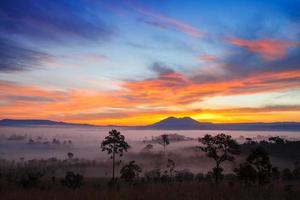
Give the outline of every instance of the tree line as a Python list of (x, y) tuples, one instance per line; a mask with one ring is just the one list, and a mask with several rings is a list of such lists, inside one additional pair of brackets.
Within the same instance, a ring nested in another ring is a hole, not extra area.
[[(292, 172), (290, 169), (284, 169), (281, 173), (277, 167), (272, 166), (268, 152), (261, 146), (258, 146), (251, 151), (244, 161), (238, 167), (233, 169), (233, 171), (238, 180), (242, 181), (247, 186), (256, 184), (263, 185), (269, 183), (273, 180), (278, 180), (282, 174), (282, 179), (288, 180), (289, 179), (300, 179), (300, 166), (295, 162), (295, 168)], [(200, 144), (197, 148), (206, 153), (206, 156), (210, 158), (214, 161), (215, 165), (209, 174), (213, 179), (217, 186), (224, 176), (222, 165), (225, 162), (233, 162), (236, 156), (241, 153), (241, 147), (230, 135), (220, 134), (214, 136), (206, 134), (204, 137), (197, 139)], [(121, 133), (116, 130), (112, 130), (104, 140), (101, 145), (102, 151), (106, 151), (111, 156), (112, 162), (112, 181), (114, 184), (116, 180), (115, 175), (115, 155), (123, 156), (123, 153), (127, 151), (130, 147)], [(133, 161), (131, 161), (120, 169), (121, 178), (122, 178), (129, 182), (133, 182), (135, 178), (139, 176), (139, 174), (142, 170), (140, 166)], [(167, 169), (162, 177), (159, 171), (152, 171), (154, 178), (163, 177), (161, 179), (172, 178), (175, 172), (175, 163), (172, 159), (167, 159)], [(167, 134), (162, 134), (160, 143), (163, 147), (164, 155), (166, 151), (166, 146), (170, 144)], [(278, 137), (270, 137), (269, 141), (278, 144), (282, 144), (286, 141)], [(248, 138), (246, 139), (248, 143), (257, 144), (257, 143)], [(189, 173), (185, 172), (185, 176)], [(263, 144), (266, 141), (262, 141)], [(145, 174), (146, 178), (147, 174)]]
[[(166, 134), (161, 135), (158, 143), (163, 146), (163, 153), (166, 160), (166, 165), (164, 170), (156, 169), (145, 172), (144, 176), (140, 176), (143, 169), (134, 159), (124, 164), (120, 169), (119, 173), (116, 173), (116, 163), (118, 158), (123, 156), (130, 149), (130, 145), (126, 141), (125, 136), (116, 130), (111, 130), (101, 143), (100, 149), (108, 154), (112, 162), (111, 166), (112, 174), (109, 184), (111, 187), (117, 185), (119, 179), (116, 174), (120, 174), (120, 178), (131, 185), (141, 182), (161, 182), (188, 181), (195, 181), (208, 180), (213, 181), (214, 185), (219, 185), (224, 179), (231, 180), (239, 180), (244, 186), (264, 185), (280, 179), (283, 180), (300, 180), (300, 165), (296, 162), (293, 170), (287, 168), (281, 171), (272, 165), (269, 154), (263, 146), (267, 144), (283, 145), (288, 142), (278, 137), (273, 137), (269, 138), (269, 142), (263, 141), (259, 143), (247, 138), (244, 147), (252, 146), (253, 147), (249, 152), (245, 159), (237, 167), (233, 169), (232, 173), (224, 174), (223, 164), (226, 162), (231, 162), (235, 161), (237, 156), (241, 154), (242, 149), (240, 144), (229, 135), (223, 134), (219, 134), (214, 136), (210, 135), (206, 135), (198, 139), (199, 144), (196, 148), (205, 153), (207, 157), (213, 161), (214, 165), (210, 172), (206, 174), (200, 173), (194, 174), (188, 170), (177, 170), (175, 161), (166, 156), (167, 147), (170, 143), (169, 136)], [(25, 188), (31, 188), (39, 185), (46, 173), (47, 167), (41, 171), (40, 168), (22, 165), (11, 172), (0, 171), (0, 190), (1, 188), (1, 183), (5, 179), (8, 184), (15, 183)], [(68, 170), (63, 178), (59, 180), (61, 185), (74, 189), (81, 187), (84, 183), (84, 178), (82, 174)], [(70, 152), (67, 155), (69, 161), (74, 161), (74, 154)], [(57, 184), (56, 176), (52, 175), (51, 180), (52, 184)]]

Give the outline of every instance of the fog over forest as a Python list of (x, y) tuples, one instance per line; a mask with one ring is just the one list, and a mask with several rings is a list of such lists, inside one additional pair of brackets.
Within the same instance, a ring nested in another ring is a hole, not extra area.
[[(85, 127), (57, 127), (38, 126), (34, 127), (1, 127), (0, 132), (0, 156), (2, 159), (19, 161), (22, 160), (41, 160), (54, 159), (67, 160), (69, 151), (74, 155), (74, 162), (81, 163), (85, 163), (86, 167), (74, 167), (82, 173), (89, 177), (100, 176), (108, 176), (111, 172), (111, 162), (110, 158), (106, 153), (101, 151), (100, 144), (111, 128)], [(207, 134), (215, 135), (222, 132), (218, 131), (186, 130), (167, 130), (130, 130), (122, 129), (121, 132), (131, 147), (123, 157), (117, 158), (117, 167), (131, 160), (135, 160), (145, 171), (153, 169), (162, 169), (166, 166), (167, 158), (175, 161), (177, 170), (182, 170), (186, 169), (194, 173), (202, 172), (206, 173), (212, 168), (213, 164), (212, 160), (206, 157), (207, 156), (196, 147), (200, 145), (197, 139)], [(247, 138), (251, 138), (255, 141), (260, 141), (267, 140), (272, 136), (278, 136), (292, 141), (300, 139), (297, 132), (275, 132), (267, 131), (263, 132), (249, 131), (225, 131), (224, 133), (229, 134), (241, 144), (245, 142)], [(284, 168), (292, 165), (295, 160), (289, 159), (285, 159), (271, 155), (272, 162), (279, 168)], [(245, 155), (241, 155), (233, 162), (225, 163), (224, 168), (225, 172), (237, 167)], [(163, 147), (159, 142), (159, 136), (163, 134), (169, 134), (170, 144), (166, 146), (165, 153)]]

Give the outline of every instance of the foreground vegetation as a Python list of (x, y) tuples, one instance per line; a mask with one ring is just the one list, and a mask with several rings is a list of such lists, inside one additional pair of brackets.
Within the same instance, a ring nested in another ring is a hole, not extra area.
[(109, 200), (164, 200), (168, 199), (175, 200), (229, 200), (281, 200), (298, 200), (300, 196), (300, 185), (298, 184), (282, 183), (283, 182), (276, 183), (263, 187), (245, 187), (240, 184), (229, 182), (224, 182), (217, 187), (217, 188), (207, 181), (202, 181), (198, 182), (194, 181), (185, 182), (165, 183), (141, 183), (137, 185), (120, 185), (119, 187), (111, 188), (101, 185), (91, 185), (91, 183), (87, 184), (81, 188), (74, 190), (56, 186), (48, 188), (33, 188), (31, 189), (13, 188), (1, 191), (1, 198), (7, 200), (13, 200), (17, 199), (28, 200), (50, 200), (55, 199), (59, 200), (63, 199), (84, 200), (94, 199)]
[[(250, 199), (279, 199), (300, 199), (300, 166), (298, 162), (300, 141), (287, 141), (278, 137), (274, 137), (257, 142), (247, 138), (245, 144), (238, 144), (230, 135), (220, 134), (214, 136), (206, 135), (198, 140), (199, 144), (194, 150), (203, 152), (215, 164), (208, 173), (193, 173), (187, 169), (177, 169), (175, 161), (171, 159), (167, 153), (167, 147), (171, 144), (169, 135), (162, 135), (157, 142), (162, 145), (164, 150), (158, 158), (164, 161), (164, 165), (150, 170), (145, 170), (134, 160), (128, 160), (121, 163), (119, 159), (125, 154), (130, 147), (121, 133), (113, 129), (100, 145), (100, 149), (108, 154), (111, 161), (111, 177), (95, 178), (84, 177), (84, 169), (91, 167), (98, 168), (101, 164), (94, 161), (76, 159), (73, 153), (69, 152), (66, 159), (60, 160), (53, 158), (46, 160), (21, 160), (17, 162), (4, 160), (0, 160), (0, 190), (2, 199), (100, 199), (175, 199)], [(296, 162), (289, 168), (280, 169), (273, 165), (269, 155), (269, 151), (279, 157), (289, 154), (288, 158)], [(223, 164), (234, 162), (240, 153), (242, 159), (229, 171), (224, 172)], [(147, 143), (142, 155), (144, 156), (151, 153), (152, 145)], [(120, 166), (120, 171), (116, 172), (116, 164)]]

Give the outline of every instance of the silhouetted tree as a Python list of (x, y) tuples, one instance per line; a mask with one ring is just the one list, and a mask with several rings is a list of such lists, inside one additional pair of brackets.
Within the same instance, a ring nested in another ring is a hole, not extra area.
[(271, 176), (272, 180), (276, 180), (275, 181), (280, 179), (280, 176), (281, 174), (278, 168), (276, 167), (272, 167), (271, 174)]
[(167, 161), (166, 170), (164, 171), (164, 175), (162, 176), (163, 182), (164, 180), (167, 181), (171, 181), (173, 179), (175, 172), (175, 166), (176, 166), (174, 161), (172, 159), (168, 159)]
[(54, 174), (52, 177), (51, 175), (51, 180), (52, 184), (55, 184), (56, 182), (56, 176)]
[[(183, 170), (177, 171), (176, 170), (175, 177), (176, 181), (182, 182), (185, 181), (190, 181), (194, 180), (195, 175), (193, 173), (186, 169)], [(199, 179), (201, 178), (199, 177), (198, 177)]]
[(247, 138), (246, 137), (245, 142), (244, 144), (251, 145), (258, 143), (257, 142), (252, 140), (252, 138)]
[(164, 134), (160, 136), (159, 144), (161, 144), (162, 145), (164, 149), (164, 154), (166, 150), (166, 146), (170, 144), (170, 142), (167, 134)]
[(271, 165), (269, 156), (265, 149), (261, 147), (258, 147), (251, 152), (247, 158), (247, 162), (252, 165), (255, 169), (257, 173), (259, 183), (262, 184), (268, 183), (270, 180), (271, 175), (272, 171), (272, 165)]
[(144, 173), (144, 177), (145, 177), (147, 181), (151, 181), (158, 182), (160, 180), (161, 176), (161, 174), (160, 169), (155, 169), (148, 171)]
[[(36, 168), (24, 167), (26, 168), (21, 169), (17, 169), (20, 171), (15, 173), (20, 173), (19, 182), (19, 184), (25, 188), (31, 188), (36, 186), (41, 182), (41, 178), (44, 176), (44, 172)], [(18, 180), (18, 177), (17, 178)]]
[(239, 180), (243, 181), (246, 186), (248, 186), (254, 184), (257, 180), (257, 173), (253, 166), (251, 164), (247, 163), (243, 163), (239, 165), (239, 167), (234, 169), (234, 171), (236, 174)]
[(73, 172), (69, 171), (68, 173), (67, 171), (65, 178), (61, 181), (63, 185), (68, 187), (74, 189), (81, 187), (83, 184), (83, 176), (79, 174), (77, 174)]
[(69, 151), (67, 155), (69, 160), (71, 160), (74, 156), (74, 154), (70, 152)]
[(274, 143), (277, 144), (284, 144), (285, 142), (285, 140), (277, 136), (276, 137), (272, 137), (268, 138), (269, 141)]
[(229, 135), (221, 134), (215, 135), (217, 136), (206, 135), (202, 138), (199, 138), (199, 142), (203, 145), (199, 147), (202, 151), (206, 152), (208, 157), (212, 158), (215, 162), (216, 166), (213, 169), (214, 176), (215, 180), (215, 183), (218, 184), (220, 178), (223, 170), (221, 167), (221, 164), (226, 161), (234, 161), (234, 155), (236, 155), (240, 153), (239, 146), (237, 142)]
[(139, 176), (139, 172), (140, 174), (142, 171), (141, 167), (139, 165), (135, 164), (135, 161), (132, 161), (122, 167), (120, 171), (121, 175), (121, 178), (130, 183), (132, 183), (133, 182), (135, 178)]
[(294, 177), (292, 171), (288, 168), (286, 168), (282, 170), (282, 180), (287, 180), (288, 181), (293, 180)]
[(167, 162), (167, 170), (166, 170), (168, 174), (173, 175), (173, 174), (175, 171), (175, 166), (176, 166), (174, 161), (172, 159), (168, 159)]
[(205, 179), (205, 175), (201, 172), (200, 172), (195, 175), (195, 179), (198, 181), (201, 181)]
[(292, 174), (293, 172), (293, 175), (296, 180), (300, 179), (300, 166), (298, 161), (297, 160), (294, 164), (294, 168)]
[(152, 144), (148, 144), (141, 150), (144, 152), (151, 152), (149, 151), (153, 150), (153, 145)]
[(126, 141), (125, 140), (125, 136), (116, 130), (111, 130), (109, 133), (109, 135), (105, 137), (106, 138), (102, 141), (101, 146), (102, 151), (106, 151), (109, 154), (111, 154), (111, 158), (113, 162), (112, 169), (113, 171), (112, 176), (112, 180), (114, 183), (115, 179), (115, 157), (116, 155), (123, 156), (123, 153), (127, 151), (130, 147)]

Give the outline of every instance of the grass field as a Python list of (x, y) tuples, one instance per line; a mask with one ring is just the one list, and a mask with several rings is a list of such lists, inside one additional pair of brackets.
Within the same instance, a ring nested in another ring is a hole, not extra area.
[(145, 183), (132, 186), (130, 185), (121, 185), (118, 187), (110, 188), (105, 185), (94, 185), (88, 184), (78, 189), (74, 190), (62, 187), (58, 185), (47, 188), (21, 189), (23, 188), (7, 188), (1, 191), (1, 199), (10, 200), (20, 199), (25, 200), (65, 200), (69, 199), (76, 200), (87, 200), (91, 199), (112, 200), (181, 200), (257, 200), (300, 200), (300, 183), (292, 182), (281, 182), (275, 183), (261, 187), (257, 186), (253, 187), (244, 187), (238, 183), (224, 182), (217, 187), (211, 184), (207, 181), (198, 182), (194, 181), (192, 182), (156, 183)]

